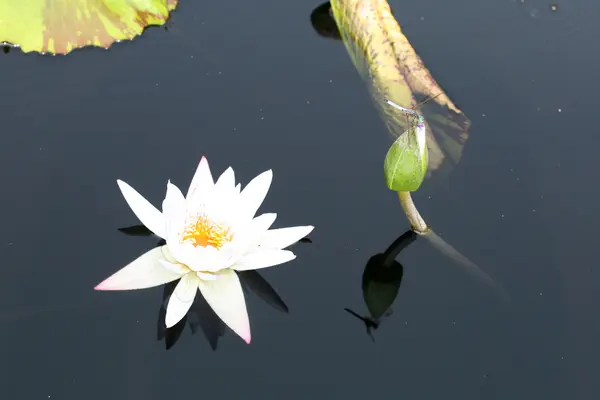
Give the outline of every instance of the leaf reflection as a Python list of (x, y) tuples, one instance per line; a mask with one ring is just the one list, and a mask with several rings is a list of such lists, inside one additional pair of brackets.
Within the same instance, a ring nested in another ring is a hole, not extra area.
[(348, 308), (344, 308), (350, 314), (363, 321), (365, 325), (367, 333), (374, 342), (373, 331), (378, 329), (383, 318), (392, 314), (392, 306), (397, 296), (402, 281), (403, 273), (403, 266), (396, 259), (399, 253), (416, 240), (418, 236), (414, 231), (409, 230), (400, 236), (386, 249), (384, 253), (376, 254), (370, 258), (365, 267), (362, 278), (362, 285), (363, 297), (366, 305), (369, 312), (369, 316), (362, 316)]
[[(184, 318), (171, 328), (165, 327), (166, 306), (178, 282), (174, 281), (164, 285), (162, 300), (158, 314), (157, 325), (157, 340), (164, 340), (166, 349), (171, 349), (181, 337), (186, 325), (189, 325), (192, 335), (201, 330), (213, 351), (217, 349), (218, 341), (225, 334), (226, 326), (211, 308), (202, 295), (198, 293), (188, 313)], [(271, 307), (283, 313), (288, 313), (289, 309), (279, 294), (261, 274), (255, 270), (236, 271), (241, 282), (245, 293), (252, 292)], [(117, 230), (129, 236), (155, 236), (148, 228), (141, 224), (121, 228)], [(157, 242), (156, 247), (166, 245), (165, 239), (161, 239)], [(307, 238), (300, 243), (313, 243)]]
[(323, 37), (341, 41), (342, 39), (341, 35), (331, 11), (331, 7), (329, 2), (325, 2), (317, 7), (313, 10), (310, 17), (313, 28), (319, 35)]

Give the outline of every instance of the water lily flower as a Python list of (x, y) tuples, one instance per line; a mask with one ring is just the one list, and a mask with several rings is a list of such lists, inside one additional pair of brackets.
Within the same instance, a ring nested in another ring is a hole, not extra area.
[(192, 305), (198, 289), (215, 312), (232, 330), (249, 344), (251, 339), (250, 326), (243, 291), (236, 271), (253, 270), (278, 265), (295, 259), (294, 252), (284, 249), (303, 238), (313, 230), (314, 226), (302, 226), (274, 229), (269, 229), (276, 219), (276, 213), (267, 213), (254, 217), (267, 193), (272, 181), (272, 171), (268, 170), (257, 176), (242, 190), (240, 184), (235, 184), (234, 170), (230, 167), (214, 182), (207, 160), (203, 157), (191, 182), (186, 196), (168, 180), (166, 196), (162, 204), (162, 213), (127, 183), (117, 179), (118, 185), (126, 201), (142, 223), (155, 234), (166, 241), (166, 245), (150, 250), (96, 286), (94, 290), (130, 290), (154, 287), (180, 279), (167, 305), (165, 323), (167, 327), (172, 327), (184, 317)]

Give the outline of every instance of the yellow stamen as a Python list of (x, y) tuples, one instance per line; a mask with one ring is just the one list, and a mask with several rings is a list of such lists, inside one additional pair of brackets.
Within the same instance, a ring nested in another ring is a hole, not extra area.
[(232, 240), (233, 236), (228, 226), (215, 223), (207, 217), (203, 215), (200, 215), (189, 223), (183, 232), (182, 241), (189, 241), (196, 247), (200, 246), (204, 247), (211, 246), (218, 249)]

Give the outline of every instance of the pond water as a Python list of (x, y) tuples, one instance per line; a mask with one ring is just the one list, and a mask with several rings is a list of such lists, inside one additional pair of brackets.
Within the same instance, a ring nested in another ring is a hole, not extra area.
[[(115, 45), (109, 50), (85, 49), (64, 57), (43, 57), (14, 50), (0, 56), (2, 124), (0, 174), (6, 190), (0, 199), (2, 268), (0, 274), (0, 393), (6, 399), (149, 399), (197, 397), (216, 399), (398, 398), (417, 399), (597, 399), (600, 393), (598, 369), (600, 324), (596, 309), (600, 298), (599, 246), (595, 243), (599, 214), (597, 103), (600, 55), (598, 48), (600, 4), (589, 0), (564, 0), (553, 13), (544, 1), (389, 1), (398, 21), (431, 73), (473, 122), (461, 161), (446, 180), (425, 183), (413, 197), (424, 217), (439, 234), (488, 273), (511, 295), (505, 302), (419, 237), (397, 257), (403, 268), (402, 284), (392, 312), (369, 337), (362, 322), (343, 309), (367, 315), (360, 282), (368, 259), (382, 252), (410, 227), (395, 196), (384, 184), (382, 162), (391, 141), (342, 43), (316, 34), (309, 15), (320, 4), (307, 0), (288, 2), (268, 0), (258, 2), (182, 2), (166, 29), (152, 28), (135, 41)], [(274, 181), (261, 211), (278, 213), (277, 226), (315, 224), (310, 243), (295, 244), (296, 260), (260, 273), (282, 296), (290, 312), (281, 312), (250, 293), (247, 298), (253, 336), (250, 346), (227, 329), (212, 347), (201, 332), (184, 327), (175, 343), (173, 333), (157, 337), (163, 289), (124, 292), (95, 292), (96, 284), (157, 243), (154, 238), (126, 236), (117, 229), (139, 223), (119, 192), (115, 179), (124, 179), (157, 206), (162, 201), (167, 179), (185, 189), (202, 155), (207, 157), (215, 175), (232, 166), (243, 185), (263, 170), (274, 169)]]

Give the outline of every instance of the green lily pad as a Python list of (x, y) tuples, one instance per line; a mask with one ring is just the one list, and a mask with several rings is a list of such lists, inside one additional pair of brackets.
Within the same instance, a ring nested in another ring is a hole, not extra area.
[(0, 0), (0, 42), (20, 47), (23, 52), (34, 52), (56, 54), (67, 54), (75, 49), (87, 46), (94, 46), (107, 48), (115, 42), (125, 40), (130, 40), (141, 34), (146, 27), (152, 25), (163, 25), (168, 19), (170, 11), (176, 8), (179, 0)]

